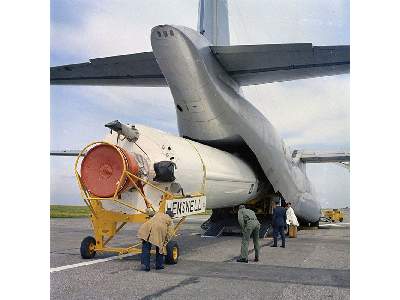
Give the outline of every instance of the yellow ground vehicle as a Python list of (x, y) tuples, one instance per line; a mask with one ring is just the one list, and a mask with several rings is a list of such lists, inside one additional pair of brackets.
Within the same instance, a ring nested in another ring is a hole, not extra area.
[[(105, 142), (94, 142), (85, 147), (77, 157), (74, 168), (76, 177), (82, 198), (91, 211), (91, 220), (94, 236), (88, 236), (84, 238), (81, 244), (80, 250), (82, 258), (87, 259), (93, 258), (97, 252), (112, 252), (120, 255), (125, 254), (141, 254), (141, 241), (125, 247), (114, 247), (107, 245), (127, 223), (144, 223), (157, 211), (165, 211), (167, 201), (174, 199), (181, 200), (185, 197), (173, 194), (163, 190), (147, 181), (129, 172), (121, 148)], [(99, 197), (91, 194), (83, 182), (79, 169), (80, 161), (84, 154), (97, 145), (107, 145), (116, 151), (121, 158), (122, 168), (120, 177), (118, 183), (115, 187), (114, 195), (110, 197)], [(127, 181), (131, 181), (134, 189), (138, 190), (147, 208), (145, 211), (125, 202), (120, 196), (122, 184)], [(168, 240), (165, 245), (167, 250), (166, 257), (166, 263), (174, 264), (178, 263), (179, 249), (177, 242), (173, 240)], [(153, 207), (152, 203), (156, 203), (155, 200), (148, 199), (139, 186), (141, 184), (146, 184), (159, 191), (162, 195), (157, 209)], [(105, 209), (103, 204), (107, 201), (116, 203), (129, 209), (128, 213), (109, 210)], [(174, 230), (173, 237), (177, 235), (178, 230), (180, 226), (185, 220), (187, 216), (183, 216), (176, 224)], [(203, 194), (191, 194), (189, 197), (203, 196)], [(150, 253), (156, 253), (153, 249)]]
[(344, 216), (343, 212), (341, 210), (337, 209), (332, 209), (334, 210), (324, 210), (323, 213), (324, 217), (328, 219), (333, 222), (337, 221), (342, 222), (343, 222)]

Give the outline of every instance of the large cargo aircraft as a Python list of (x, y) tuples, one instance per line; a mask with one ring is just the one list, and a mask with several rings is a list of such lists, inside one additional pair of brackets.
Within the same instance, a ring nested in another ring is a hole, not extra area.
[[(169, 87), (174, 100), (180, 137), (175, 136), (141, 125), (123, 124), (117, 121), (105, 125), (112, 131), (104, 140), (125, 149), (133, 157), (139, 168), (138, 174), (164, 189), (178, 186), (183, 194), (204, 190), (207, 208), (213, 209), (213, 213), (206, 227), (210, 228), (234, 211), (233, 207), (246, 202), (258, 213), (267, 217), (271, 212), (271, 203), (277, 199), (291, 203), (298, 216), (303, 222), (316, 223), (320, 216), (320, 204), (305, 171), (305, 164), (309, 162), (336, 162), (348, 165), (350, 154), (341, 152), (310, 152), (299, 150), (289, 151), (269, 120), (244, 98), (241, 86), (253, 85), (348, 73), (350, 66), (350, 49), (349, 45), (315, 46), (309, 43), (295, 44), (230, 45), (227, 0), (200, 0), (198, 30), (176, 25), (158, 25), (152, 29), (150, 38), (153, 51), (149, 52), (93, 59), (85, 63), (51, 67), (51, 85), (92, 85)], [(122, 198), (138, 205), (138, 191), (129, 190), (123, 193)], [(169, 179), (157, 180), (160, 162), (172, 173)], [(53, 152), (52, 155), (77, 155), (75, 152)], [(112, 168), (102, 167), (99, 174), (110, 174)], [(166, 161), (173, 163), (172, 171)], [(144, 192), (153, 193), (144, 186)]]

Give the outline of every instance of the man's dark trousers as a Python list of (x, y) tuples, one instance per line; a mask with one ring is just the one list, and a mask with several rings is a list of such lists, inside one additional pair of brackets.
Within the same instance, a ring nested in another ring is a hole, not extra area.
[(274, 246), (277, 246), (277, 239), (279, 234), (280, 234), (282, 241), (282, 246), (285, 247), (285, 241), (284, 226), (276, 226), (274, 227), (273, 228), (273, 234)]
[(276, 247), (277, 245), (277, 239), (279, 233), (281, 235), (282, 243), (282, 247), (285, 247), (285, 239), (284, 230), (286, 223), (286, 211), (283, 207), (279, 206), (275, 207), (277, 208), (274, 208), (272, 219), (273, 230), (274, 244), (273, 246)]
[[(150, 252), (152, 245), (150, 242), (142, 240), (142, 245), (141, 264), (143, 264), (148, 270), (150, 267)], [(159, 247), (156, 247), (156, 268), (159, 268), (163, 266), (163, 261), (164, 257), (163, 255), (159, 253)]]

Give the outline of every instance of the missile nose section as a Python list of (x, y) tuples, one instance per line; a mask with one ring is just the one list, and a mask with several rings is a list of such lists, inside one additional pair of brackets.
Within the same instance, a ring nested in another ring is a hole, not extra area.
[(122, 181), (119, 188), (118, 193), (122, 192), (133, 186), (132, 182), (127, 177), (123, 172), (125, 170), (137, 176), (139, 169), (138, 164), (133, 156), (124, 149), (118, 146), (107, 144), (99, 144), (88, 151), (81, 164), (81, 176), (83, 184), (90, 193), (98, 197), (112, 197), (116, 190), (122, 178)]

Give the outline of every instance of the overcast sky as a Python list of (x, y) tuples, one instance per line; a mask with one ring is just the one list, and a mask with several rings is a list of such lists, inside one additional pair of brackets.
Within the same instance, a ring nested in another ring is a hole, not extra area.
[[(85, 62), (92, 58), (151, 51), (150, 29), (159, 24), (175, 24), (196, 28), (198, 0), (140, 1), (127, 0), (113, 1), (59, 1), (51, 0), (51, 65)], [(336, 76), (253, 86), (244, 88), (245, 95), (276, 127), (291, 149), (333, 150), (350, 150), (349, 123), (349, 75)], [(173, 100), (168, 88), (113, 87), (51, 86), (51, 149), (80, 149), (91, 141), (102, 139), (106, 133), (104, 124), (115, 119), (125, 122), (143, 124), (172, 133), (178, 134)], [(229, 0), (231, 44), (250, 44), (311, 42), (315, 45), (330, 45), (349, 44), (349, 1), (332, 1), (310, 0), (306, 1), (284, 0), (275, 1), (253, 0)], [(349, 205), (350, 176), (346, 169), (335, 164), (309, 164), (307, 172), (316, 189), (319, 198), (323, 207), (343, 207)], [(62, 157), (51, 157), (51, 204), (83, 204), (78, 192), (73, 173), (74, 158)]]

